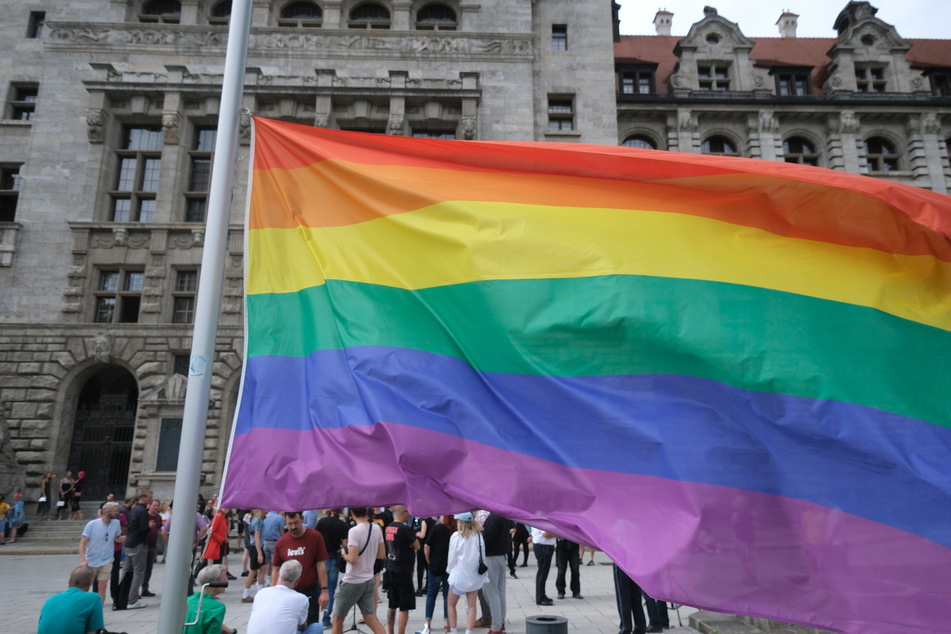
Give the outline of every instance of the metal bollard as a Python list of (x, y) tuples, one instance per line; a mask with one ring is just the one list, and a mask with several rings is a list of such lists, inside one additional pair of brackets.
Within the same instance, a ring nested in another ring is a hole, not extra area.
[(568, 630), (568, 619), (562, 616), (548, 615), (535, 615), (526, 618), (526, 634), (567, 634)]

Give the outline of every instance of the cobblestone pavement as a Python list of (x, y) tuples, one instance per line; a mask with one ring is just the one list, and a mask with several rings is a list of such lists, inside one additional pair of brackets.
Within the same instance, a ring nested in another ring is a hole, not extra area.
[[(510, 634), (526, 633), (526, 618), (535, 615), (557, 615), (567, 618), (569, 631), (596, 634), (617, 634), (617, 614), (613, 589), (612, 569), (603, 553), (596, 553), (597, 565), (581, 567), (581, 592), (585, 599), (556, 600), (553, 607), (541, 607), (534, 604), (534, 588), (535, 566), (531, 556), (527, 568), (517, 568), (518, 579), (508, 578), (507, 599), (508, 603), (506, 631)], [(5, 634), (22, 634), (35, 633), (40, 610), (47, 597), (66, 589), (69, 573), (78, 563), (78, 555), (8, 555), (0, 558), (0, 593), (5, 607), (2, 630)], [(156, 563), (151, 588), (159, 596), (147, 599), (148, 608), (113, 613), (108, 597), (105, 609), (105, 622), (107, 630), (132, 634), (151, 634), (157, 632), (159, 607), (164, 584), (165, 566)], [(244, 579), (239, 577), (221, 597), (227, 606), (225, 623), (244, 632), (252, 606), (240, 602)], [(681, 606), (679, 616), (684, 626), (678, 627), (678, 611), (670, 610), (671, 634), (694, 634), (695, 630), (687, 628), (687, 615), (696, 610)], [(421, 629), (424, 618), (425, 598), (418, 598), (416, 610), (412, 610), (407, 631), (411, 633)], [(239, 555), (233, 554), (228, 558), (232, 571), (239, 575), (241, 568)], [(554, 585), (555, 574), (554, 566), (548, 581), (549, 596), (556, 596)], [(436, 631), (442, 632), (441, 608), (437, 602)], [(385, 619), (385, 604), (377, 610), (378, 617)], [(369, 628), (357, 625), (361, 630), (369, 634)], [(461, 618), (465, 608), (460, 603)], [(488, 630), (476, 629), (477, 634)]]

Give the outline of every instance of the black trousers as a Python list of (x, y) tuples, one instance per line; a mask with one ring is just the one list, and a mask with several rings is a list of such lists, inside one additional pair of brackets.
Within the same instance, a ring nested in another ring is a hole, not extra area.
[(545, 590), (554, 552), (554, 545), (538, 544), (534, 544), (534, 552), (537, 564), (536, 581), (536, 602), (540, 602), (544, 600), (550, 599), (547, 595)]
[(619, 634), (646, 634), (647, 625), (644, 610), (641, 603), (642, 590), (628, 575), (615, 564), (613, 568), (615, 590), (618, 609), (620, 619)]
[(556, 582), (556, 589), (559, 595), (565, 594), (566, 586), (566, 574), (569, 568), (571, 573), (570, 586), (572, 596), (580, 595), (580, 553), (577, 547), (569, 550), (556, 550), (555, 554), (557, 571)]
[(644, 592), (643, 594), (649, 621), (650, 627), (669, 627), (669, 618), (666, 601), (657, 601)]

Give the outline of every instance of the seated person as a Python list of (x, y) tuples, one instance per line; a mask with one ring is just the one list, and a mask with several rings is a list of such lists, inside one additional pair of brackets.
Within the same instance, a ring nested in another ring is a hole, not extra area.
[(95, 572), (89, 567), (84, 565), (73, 569), (69, 579), (69, 588), (65, 591), (49, 598), (43, 606), (39, 617), (38, 634), (93, 634), (104, 627), (102, 604), (99, 594), (87, 591), (95, 578)]
[(308, 619), (309, 605), (309, 597), (293, 589), (302, 573), (302, 567), (299, 561), (289, 559), (280, 566), (278, 584), (260, 590), (254, 598), (252, 610), (247, 630), (248, 634), (294, 634), (299, 631), (309, 634), (322, 634), (323, 626), (319, 621), (304, 630)]
[(220, 582), (227, 583), (227, 571), (219, 564), (214, 564), (204, 568), (198, 573), (196, 582), (200, 590), (187, 598), (187, 615), (184, 623), (194, 623), (184, 627), (183, 634), (236, 634), (237, 630), (223, 624), (226, 608), (225, 604), (216, 598), (225, 591), (224, 587), (208, 587), (201, 591), (200, 587), (207, 583)]

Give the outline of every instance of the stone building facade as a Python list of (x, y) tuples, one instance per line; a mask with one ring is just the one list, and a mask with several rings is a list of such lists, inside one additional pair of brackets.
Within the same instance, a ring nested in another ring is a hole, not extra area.
[[(43, 472), (86, 469), (88, 498), (149, 486), (164, 500), (173, 490), (211, 166), (231, 1), (221, 0), (10, 0), (0, 3), (0, 90), (6, 90), (0, 134), (0, 439), (6, 439), (0, 471), (0, 492), (25, 482), (30, 501)], [(258, 115), (311, 125), (380, 133), (462, 139), (575, 142), (629, 145), (803, 162), (891, 179), (947, 193), (951, 180), (949, 157), (951, 40), (904, 40), (865, 2), (849, 2), (836, 24), (837, 38), (795, 38), (795, 15), (780, 16), (784, 37), (751, 39), (711, 8), (682, 39), (668, 35), (673, 14), (659, 12), (656, 36), (619, 36), (616, 4), (607, 0), (254, 0), (243, 106)], [(242, 353), (243, 217), (249, 132), (247, 119), (242, 124), (202, 474), (201, 490), (212, 492), (219, 482), (237, 399)]]

